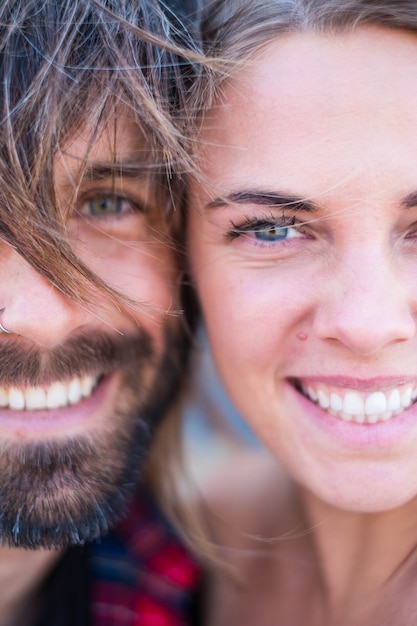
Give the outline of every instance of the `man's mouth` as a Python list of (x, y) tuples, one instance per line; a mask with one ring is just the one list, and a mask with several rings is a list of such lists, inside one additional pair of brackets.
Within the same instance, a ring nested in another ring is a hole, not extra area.
[(364, 392), (349, 388), (337, 387), (320, 383), (305, 382), (298, 380), (295, 384), (298, 391), (329, 414), (342, 420), (350, 422), (374, 424), (378, 422), (387, 421), (393, 417), (401, 414), (417, 400), (417, 384), (406, 384), (381, 390), (375, 390), (371, 392)]
[(76, 377), (68, 381), (55, 381), (48, 385), (39, 386), (35, 387), (31, 386), (25, 387), (7, 387), (0, 386), (0, 407), (15, 410), (26, 410), (31, 411), (64, 408), (71, 405), (75, 405), (82, 400), (91, 396), (99, 381), (99, 376), (86, 375), (80, 378)]

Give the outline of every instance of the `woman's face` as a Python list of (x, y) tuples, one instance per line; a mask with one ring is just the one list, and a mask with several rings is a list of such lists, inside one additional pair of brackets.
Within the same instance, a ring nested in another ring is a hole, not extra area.
[(231, 396), (244, 417), (297, 481), (327, 503), (355, 511), (382, 511), (404, 504), (417, 494), (417, 388), (417, 36), (402, 31), (365, 27), (344, 35), (291, 34), (271, 43), (228, 82), (221, 98), (206, 117), (201, 140), (202, 181), (192, 183), (188, 234), (192, 270), (218, 367)]

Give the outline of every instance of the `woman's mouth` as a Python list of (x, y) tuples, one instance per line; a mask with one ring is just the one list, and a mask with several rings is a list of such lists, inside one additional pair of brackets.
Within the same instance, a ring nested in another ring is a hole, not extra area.
[(78, 404), (82, 400), (89, 397), (97, 386), (99, 380), (98, 376), (89, 375), (78, 378), (76, 377), (68, 381), (55, 381), (50, 384), (37, 387), (30, 386), (26, 387), (8, 387), (0, 386), (0, 408), (13, 410), (42, 411), (61, 408)]
[(378, 422), (385, 422), (401, 414), (417, 400), (417, 384), (405, 384), (373, 391), (365, 392), (350, 388), (329, 385), (319, 382), (308, 382), (300, 379), (295, 382), (296, 389), (312, 402), (331, 415), (346, 422), (350, 422), (374, 424)]

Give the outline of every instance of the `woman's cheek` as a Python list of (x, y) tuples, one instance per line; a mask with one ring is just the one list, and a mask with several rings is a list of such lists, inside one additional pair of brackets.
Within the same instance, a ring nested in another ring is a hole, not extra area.
[(236, 272), (228, 272), (225, 266), (219, 274), (204, 277), (204, 284), (200, 282), (200, 297), (207, 326), (217, 360), (226, 360), (239, 368), (256, 363), (258, 368), (271, 365), (271, 353), (277, 360), (296, 335), (304, 317), (308, 317), (310, 302), (306, 296), (310, 291), (303, 281), (298, 281), (294, 289), (294, 276), (281, 274), (276, 270), (273, 277), (270, 272), (264, 276), (260, 270)]

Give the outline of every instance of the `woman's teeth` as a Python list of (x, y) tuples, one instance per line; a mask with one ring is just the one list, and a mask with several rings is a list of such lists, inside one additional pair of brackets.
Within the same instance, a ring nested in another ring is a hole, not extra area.
[(302, 385), (302, 393), (328, 413), (345, 421), (353, 421), (359, 423), (368, 423), (372, 424), (382, 421), (387, 421), (392, 417), (400, 414), (408, 408), (417, 398), (417, 387), (409, 384), (384, 391), (375, 391), (371, 393), (365, 393), (350, 389), (331, 388), (320, 384), (316, 386)]
[(0, 407), (17, 410), (44, 410), (61, 408), (76, 404), (82, 399), (89, 397), (92, 393), (98, 381), (98, 376), (85, 376), (81, 378), (75, 378), (67, 382), (56, 381), (48, 386), (19, 388), (15, 387), (7, 388), (0, 386)]

